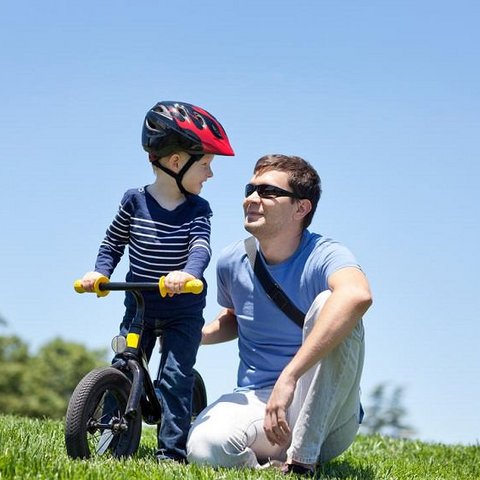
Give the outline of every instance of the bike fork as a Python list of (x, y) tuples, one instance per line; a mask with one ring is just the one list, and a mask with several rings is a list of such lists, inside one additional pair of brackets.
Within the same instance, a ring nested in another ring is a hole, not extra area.
[(132, 375), (132, 387), (127, 404), (125, 412), (125, 417), (129, 419), (131, 418), (135, 418), (138, 413), (139, 407), (142, 404), (146, 406), (144, 413), (147, 423), (154, 424), (159, 422), (161, 418), (161, 405), (156, 395), (154, 387), (149, 376), (145, 372), (144, 368), (136, 361), (130, 359), (128, 362), (128, 369)]
[(132, 386), (126, 408), (125, 413), (125, 417), (129, 419), (136, 417), (138, 411), (143, 389), (144, 377), (144, 373), (137, 362), (133, 360), (128, 360), (128, 368), (132, 375)]

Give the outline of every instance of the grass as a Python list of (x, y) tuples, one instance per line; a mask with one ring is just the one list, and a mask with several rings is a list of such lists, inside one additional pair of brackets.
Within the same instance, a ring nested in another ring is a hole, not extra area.
[[(106, 458), (84, 461), (69, 459), (65, 451), (63, 425), (60, 421), (31, 419), (7, 415), (0, 417), (0, 479), (38, 480), (67, 479), (124, 480), (130, 478), (137, 480), (172, 479), (201, 480), (278, 479), (283, 477), (273, 469), (258, 471), (248, 469), (236, 470), (207, 468), (192, 465), (158, 464), (154, 456), (156, 441), (154, 429), (145, 429), (139, 451), (133, 458), (125, 460)], [(325, 465), (317, 471), (318, 478), (333, 480), (372, 480), (376, 479), (407, 480), (413, 479), (424, 480), (469, 480), (480, 479), (480, 446), (448, 446), (440, 444), (427, 444), (417, 441), (396, 440), (375, 436), (359, 436), (353, 446), (339, 458)]]

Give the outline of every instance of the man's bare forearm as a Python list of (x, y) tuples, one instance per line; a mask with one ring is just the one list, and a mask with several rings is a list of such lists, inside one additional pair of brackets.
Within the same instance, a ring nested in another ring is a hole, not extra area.
[(214, 321), (207, 325), (202, 330), (202, 345), (215, 344), (230, 341), (238, 337), (238, 326), (236, 316), (233, 310), (224, 308), (226, 309), (222, 309)]
[(302, 346), (289, 364), (285, 368), (283, 375), (292, 377), (295, 381), (309, 369), (323, 358), (346, 338), (371, 305), (372, 299), (368, 283), (362, 272), (353, 268), (349, 268), (340, 271), (332, 276), (331, 284), (332, 294), (327, 300), (312, 330)]

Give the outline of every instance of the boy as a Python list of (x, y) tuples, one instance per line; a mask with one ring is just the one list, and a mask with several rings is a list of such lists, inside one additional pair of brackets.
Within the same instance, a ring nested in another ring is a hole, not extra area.
[[(156, 176), (155, 182), (145, 187), (128, 190), (124, 195), (118, 212), (109, 228), (99, 250), (94, 271), (84, 274), (81, 285), (88, 291), (92, 291), (95, 280), (102, 275), (110, 277), (128, 245), (129, 249), (129, 268), (126, 281), (151, 282), (165, 276), (165, 285), (171, 296), (165, 299), (155, 292), (145, 292), (145, 329), (141, 342), (148, 359), (150, 359), (158, 334), (162, 332), (162, 350), (156, 388), (163, 408), (162, 420), (158, 430), (158, 460), (186, 461), (185, 445), (191, 419), (191, 399), (194, 379), (192, 372), (201, 338), (206, 289), (199, 295), (178, 295), (186, 281), (195, 278), (202, 278), (210, 259), (210, 219), (212, 212), (207, 201), (198, 196), (205, 181), (212, 176), (211, 163), (215, 154), (230, 156), (234, 155), (225, 131), (219, 122), (205, 110), (190, 104), (177, 102), (160, 102), (147, 112), (142, 131), (142, 147), (147, 151)], [(126, 311), (120, 327), (120, 334), (126, 334), (135, 314), (135, 301), (131, 293), (127, 292), (125, 298)]]

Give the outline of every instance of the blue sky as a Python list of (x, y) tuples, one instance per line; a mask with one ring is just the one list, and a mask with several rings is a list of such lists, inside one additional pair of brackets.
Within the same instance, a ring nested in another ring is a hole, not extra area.
[[(480, 99), (478, 3), (473, 1), (307, 1), (177, 2), (131, 1), (35, 2), (5, 0), (0, 4), (0, 122), (0, 216), (3, 232), (0, 238), (2, 273), (0, 277), (0, 315), (9, 322), (0, 332), (19, 335), (35, 349), (57, 335), (96, 348), (108, 345), (122, 316), (122, 296), (113, 294), (103, 300), (74, 294), (71, 282), (93, 266), (97, 248), (126, 188), (152, 183), (153, 177), (140, 143), (141, 124), (146, 110), (159, 100), (182, 100), (203, 106), (223, 122), (237, 155), (233, 158), (216, 157), (213, 164), (215, 177), (202, 190), (214, 210), (212, 242), (214, 257), (206, 275), (210, 285), (206, 318), (210, 321), (217, 312), (214, 267), (220, 248), (244, 236), (241, 205), (243, 190), (256, 160), (266, 152), (302, 155), (319, 170), (324, 192), (311, 229), (344, 242), (355, 253), (371, 282), (376, 302), (366, 316), (367, 356), (362, 384), (365, 396), (380, 382), (404, 386), (408, 419), (422, 440), (471, 444), (479, 441), (480, 417), (478, 289), (480, 228), (478, 208)], [(205, 377), (210, 400), (234, 386), (237, 358), (234, 343), (201, 348), (197, 366)], [(113, 277), (121, 281), (127, 269), (123, 263)]]

